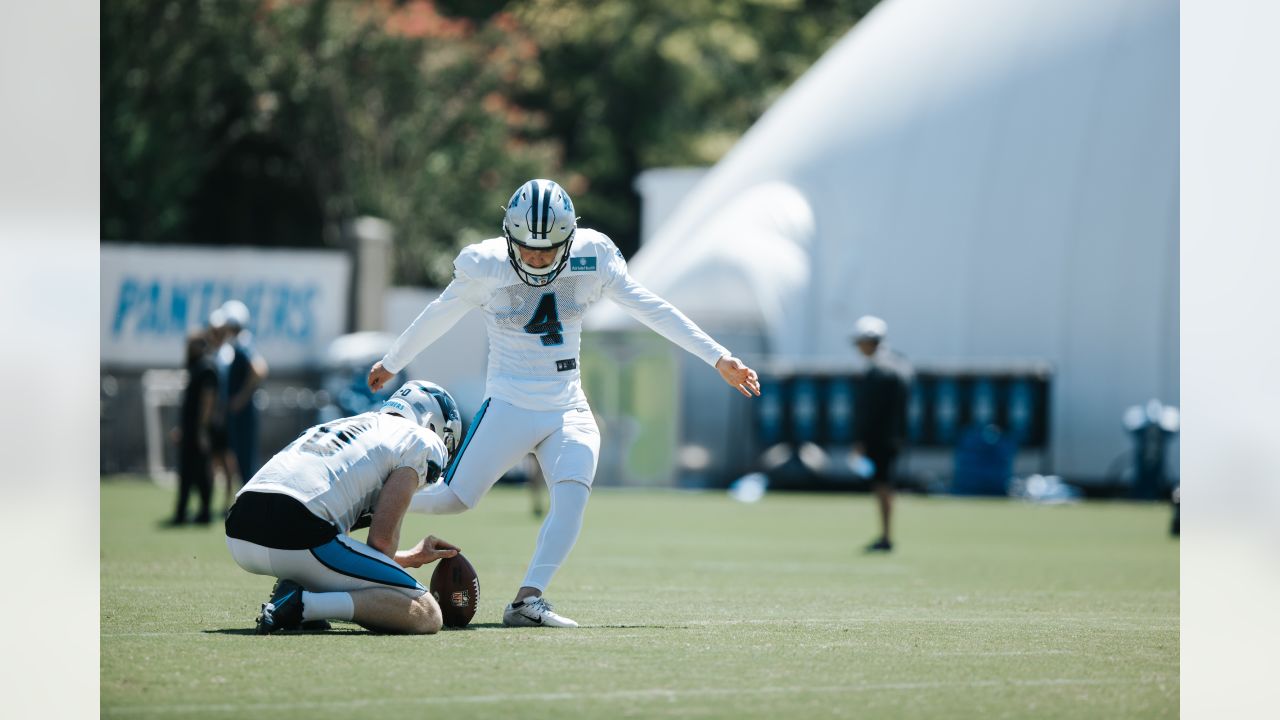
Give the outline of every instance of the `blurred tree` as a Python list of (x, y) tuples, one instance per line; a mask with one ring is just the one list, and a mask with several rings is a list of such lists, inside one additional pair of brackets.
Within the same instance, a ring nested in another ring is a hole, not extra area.
[(247, 5), (229, 4), (224, 12), (212, 12), (211, 2), (146, 2), (142, 0), (115, 0), (105, 3), (101, 15), (101, 231), (104, 237), (148, 241), (183, 239), (189, 218), (187, 203), (234, 139), (243, 134), (242, 118), (253, 94), (246, 80), (232, 69), (245, 63), (238, 39), (251, 34), (252, 16)]
[(650, 0), (641, 3), (624, 0), (533, 0), (509, 6), (540, 47), (539, 64), (528, 69), (531, 88), (516, 97), (523, 105), (546, 111), (549, 135), (563, 143), (567, 188), (582, 199), (578, 207), (586, 223), (611, 235), (628, 256), (638, 245), (639, 205), (632, 184), (637, 173), (648, 167), (704, 165), (715, 163), (786, 88), (876, 4), (876, 0)]
[(530, 175), (555, 173), (560, 165), (555, 142), (538, 138), (540, 118), (506, 100), (508, 86), (519, 80), (518, 67), (537, 53), (530, 41), (507, 37), (517, 28), (511, 17), (498, 12), (478, 22), (439, 16), (430, 2), (245, 2), (108, 0), (102, 12), (102, 237), (149, 242), (275, 245), (312, 245), (335, 242), (342, 221), (365, 213), (391, 219), (399, 232), (397, 274), (400, 282), (439, 283), (449, 278), (451, 258), (460, 245), (494, 235), (509, 191)]
[(788, 85), (875, 4), (875, 0), (646, 0), (527, 0), (368, 0), (104, 0), (102, 9), (101, 220), (103, 238), (148, 242), (279, 245), (316, 245), (335, 242), (341, 222), (363, 213), (385, 217), (398, 228), (398, 282), (443, 283), (458, 246), (498, 233), (500, 212), (511, 190), (530, 176), (557, 177), (574, 195), (585, 223), (609, 233), (629, 255), (636, 248), (639, 212), (631, 182), (644, 167), (713, 164)]

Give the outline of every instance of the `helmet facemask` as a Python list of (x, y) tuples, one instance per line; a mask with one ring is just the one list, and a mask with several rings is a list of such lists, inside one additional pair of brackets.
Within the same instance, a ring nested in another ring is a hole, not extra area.
[(572, 243), (572, 237), (555, 246), (557, 253), (552, 262), (543, 268), (537, 268), (524, 262), (519, 251), (519, 247), (535, 250), (545, 250), (549, 248), (535, 246), (520, 242), (507, 233), (506, 237), (508, 245), (509, 260), (518, 277), (529, 286), (542, 287), (553, 281), (562, 271), (568, 260)]
[[(549, 284), (561, 273), (568, 262), (573, 238), (576, 232), (576, 218), (572, 202), (567, 193), (555, 181), (536, 179), (525, 183), (513, 195), (505, 209), (503, 232), (507, 243), (510, 264), (520, 279), (529, 286), (540, 287)], [(541, 268), (526, 264), (520, 254), (520, 248), (543, 251), (555, 249), (556, 253), (551, 263)]]

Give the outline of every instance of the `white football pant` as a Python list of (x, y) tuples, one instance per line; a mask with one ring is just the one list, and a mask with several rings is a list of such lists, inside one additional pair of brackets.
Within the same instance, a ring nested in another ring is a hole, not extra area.
[(340, 534), (328, 543), (310, 549), (290, 550), (271, 548), (240, 539), (227, 537), (226, 542), (233, 558), (241, 568), (251, 573), (291, 580), (298, 583), (311, 592), (347, 592), (377, 587), (394, 589), (414, 599), (426, 593), (426, 589), (391, 558), (369, 546), (344, 534)]
[(409, 510), (432, 514), (454, 514), (473, 508), (503, 474), (530, 452), (535, 454), (550, 490), (550, 509), (543, 523), (524, 585), (544, 590), (560, 565), (564, 562), (578, 537), (597, 464), (600, 442), (599, 430), (589, 409), (545, 411), (526, 410), (497, 399), (487, 399), (480, 409), (441, 481), (414, 495)]

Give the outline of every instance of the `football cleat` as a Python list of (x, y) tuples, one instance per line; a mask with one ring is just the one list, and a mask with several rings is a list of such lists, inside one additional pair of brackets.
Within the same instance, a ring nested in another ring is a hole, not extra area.
[(509, 604), (504, 610), (503, 619), (504, 625), (511, 627), (548, 627), (569, 628), (578, 627), (578, 622), (562, 616), (554, 612), (551, 604), (539, 596), (529, 597), (518, 603)]
[(271, 599), (262, 605), (256, 624), (258, 634), (269, 634), (282, 630), (296, 630), (302, 627), (302, 587), (296, 582), (280, 579), (274, 586)]

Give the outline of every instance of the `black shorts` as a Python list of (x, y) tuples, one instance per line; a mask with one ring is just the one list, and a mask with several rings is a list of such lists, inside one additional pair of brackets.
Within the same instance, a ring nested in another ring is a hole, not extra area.
[(894, 466), (899, 453), (894, 450), (867, 448), (866, 456), (875, 466), (874, 473), (869, 481), (874, 484), (892, 484), (894, 479)]
[(239, 539), (266, 547), (285, 550), (300, 550), (313, 548), (329, 542), (339, 535), (338, 528), (315, 515), (301, 502), (283, 493), (243, 492), (236, 500), (227, 517), (225, 524), (227, 537)]

